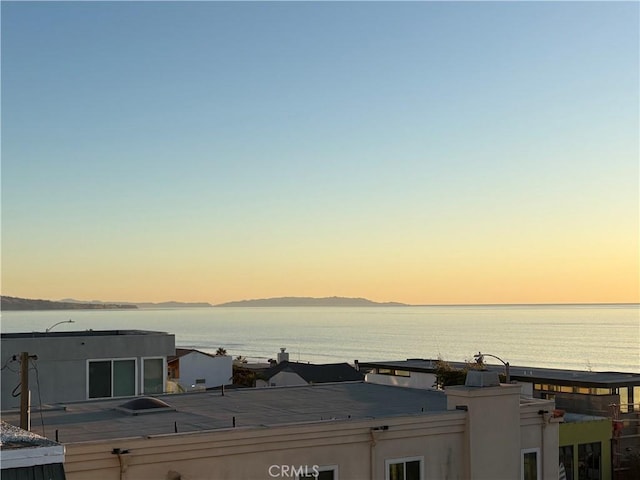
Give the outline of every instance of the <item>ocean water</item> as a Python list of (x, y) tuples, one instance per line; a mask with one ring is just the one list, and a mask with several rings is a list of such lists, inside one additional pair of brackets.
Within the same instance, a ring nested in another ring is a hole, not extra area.
[(451, 361), (471, 360), (478, 351), (499, 356), (513, 365), (586, 370), (640, 372), (640, 305), (537, 305), (533, 306), (457, 306), (333, 308), (327, 307), (210, 308), (1, 312), (1, 332), (43, 331), (56, 322), (72, 319), (75, 323), (58, 325), (55, 330), (139, 329), (165, 331), (176, 335), (176, 346), (194, 348), (213, 353), (220, 346), (232, 356), (242, 355), (254, 361), (275, 358), (281, 347), (286, 348), (291, 360), (318, 363), (395, 360), (411, 358), (441, 358)]

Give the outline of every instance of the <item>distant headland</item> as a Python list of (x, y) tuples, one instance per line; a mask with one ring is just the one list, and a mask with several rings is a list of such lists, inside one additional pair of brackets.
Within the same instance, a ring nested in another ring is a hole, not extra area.
[(0, 310), (4, 311), (17, 310), (70, 310), (93, 309), (134, 309), (139, 308), (135, 305), (131, 305), (104, 303), (87, 303), (67, 301), (54, 301), (39, 299), (29, 299), (6, 296), (0, 296)]
[(353, 298), (337, 297), (332, 297), (317, 298), (307, 297), (285, 297), (234, 301), (216, 305), (214, 307), (366, 307), (370, 306), (377, 307), (385, 306), (394, 307), (409, 306), (406, 304), (395, 302), (387, 302), (381, 303), (362, 298)]
[(6, 311), (25, 310), (75, 310), (98, 309), (140, 309), (228, 307), (401, 307), (410, 305), (397, 302), (376, 302), (363, 298), (331, 297), (316, 298), (310, 297), (284, 297), (246, 300), (228, 302), (214, 305), (204, 302), (189, 303), (172, 301), (155, 303), (143, 302), (105, 302), (97, 300), (87, 301), (81, 301), (69, 298), (58, 301), (1, 296), (0, 310)]
[(171, 301), (157, 303), (111, 302), (106, 302), (95, 300), (88, 302), (81, 301), (73, 299), (64, 299), (60, 301), (56, 301), (37, 299), (29, 299), (5, 296), (1, 296), (0, 305), (0, 310), (6, 311), (17, 310), (76, 310), (99, 309), (133, 309), (156, 308), (179, 308), (202, 307), (212, 307), (213, 305), (204, 302), (198, 303), (187, 303)]

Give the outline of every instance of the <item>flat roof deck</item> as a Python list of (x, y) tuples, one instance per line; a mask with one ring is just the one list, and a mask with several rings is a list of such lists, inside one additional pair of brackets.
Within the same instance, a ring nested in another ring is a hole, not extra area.
[[(174, 410), (160, 409), (154, 413), (143, 413), (132, 415), (116, 408), (132, 399), (126, 398), (68, 403), (62, 408), (43, 409), (42, 415), (47, 436), (53, 437), (57, 430), (59, 442), (68, 443), (174, 433), (174, 423), (180, 433), (233, 427), (234, 416), (237, 427), (268, 426), (336, 419), (365, 419), (446, 411), (446, 397), (442, 391), (414, 389), (357, 382), (340, 382), (336, 383), (285, 387), (276, 387), (227, 390), (223, 397), (220, 391), (155, 396), (166, 403)], [(32, 414), (32, 430), (41, 432), (40, 413), (35, 410)], [(19, 422), (19, 412), (3, 412), (3, 419), (11, 423)]]
[[(598, 372), (562, 369), (556, 369), (510, 365), (510, 379), (527, 382), (546, 383), (581, 386), (613, 388), (632, 385), (640, 385), (640, 373), (614, 372)], [(433, 373), (439, 360), (429, 359), (409, 359), (402, 361), (359, 362), (360, 368), (386, 368), (427, 373)], [(503, 373), (505, 369), (504, 365), (485, 364), (487, 370)], [(445, 362), (453, 367), (461, 368), (467, 365), (462, 362)]]
[(107, 336), (140, 335), (170, 335), (166, 332), (145, 330), (137, 330), (133, 329), (129, 330), (97, 330), (87, 329), (89, 330), (75, 331), (38, 332), (28, 332), (6, 333), (0, 334), (1, 339), (39, 338), (62, 338), (66, 337)]

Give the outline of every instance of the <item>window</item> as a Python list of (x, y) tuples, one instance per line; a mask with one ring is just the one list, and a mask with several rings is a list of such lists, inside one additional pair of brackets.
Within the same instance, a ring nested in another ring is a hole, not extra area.
[(619, 393), (620, 401), (619, 399), (620, 407), (620, 413), (627, 413), (634, 410), (629, 408), (629, 391), (630, 391), (629, 387), (619, 387)]
[[(321, 466), (315, 471), (311, 469), (305, 475), (297, 476), (298, 480), (305, 480), (309, 479), (318, 480), (338, 480), (338, 466)], [(313, 476), (317, 473), (317, 476)]]
[(564, 468), (566, 479), (573, 480), (574, 476), (573, 474), (574, 470), (573, 465), (574, 465), (573, 458), (574, 450), (573, 445), (559, 447), (559, 462), (563, 469)]
[(423, 457), (410, 457), (412, 458), (394, 459), (385, 461), (386, 476), (385, 480), (421, 480), (423, 475), (422, 466)]
[(522, 467), (521, 480), (540, 480), (541, 474), (539, 448), (532, 449), (526, 449), (521, 451), (521, 465)]
[(601, 442), (594, 442), (596, 443), (580, 444), (578, 446), (578, 480), (601, 480), (602, 476), (601, 459)]
[(163, 393), (164, 389), (164, 358), (152, 358), (154, 359), (145, 358), (143, 361), (143, 378), (144, 394), (150, 394)]
[(206, 379), (201, 378), (199, 379), (195, 379), (195, 384), (198, 385), (202, 384), (206, 384)]
[(88, 361), (88, 398), (104, 398), (111, 397), (132, 396), (136, 395), (136, 363), (135, 359), (124, 359), (120, 360), (110, 360)]

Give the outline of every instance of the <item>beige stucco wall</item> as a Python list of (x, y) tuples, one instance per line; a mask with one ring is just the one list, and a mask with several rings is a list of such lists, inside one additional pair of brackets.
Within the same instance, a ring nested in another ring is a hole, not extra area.
[[(463, 446), (463, 435), (466, 413), (455, 411), (389, 419), (358, 421), (332, 421), (282, 427), (235, 429), (79, 444), (68, 444), (65, 467), (68, 480), (90, 479), (121, 480), (118, 456), (111, 453), (114, 447), (130, 451), (120, 457), (123, 463), (122, 479), (136, 480), (155, 479), (210, 480), (262, 479), (275, 478), (269, 475), (269, 466), (276, 465), (309, 466), (338, 465), (340, 479), (385, 479), (385, 459), (420, 456), (424, 458), (425, 478), (447, 478), (453, 480), (464, 478), (460, 462)], [(388, 430), (371, 430), (386, 425)]]
[(554, 405), (553, 401), (532, 400), (521, 404), (520, 385), (503, 385), (493, 387), (450, 387), (446, 389), (448, 408), (459, 406), (466, 406), (469, 413), (467, 431), (465, 435), (466, 447), (465, 459), (466, 463), (465, 477), (479, 480), (518, 479), (521, 473), (521, 453), (524, 449), (539, 448), (542, 474), (541, 478), (547, 479), (558, 478), (558, 424), (549, 422), (550, 414), (538, 414), (539, 410), (553, 412)]
[[(543, 479), (558, 479), (558, 424), (551, 421), (549, 413), (553, 411), (553, 402), (530, 399), (521, 404), (520, 387), (515, 384), (481, 388), (453, 387), (447, 390), (449, 411), (365, 420), (334, 420), (284, 426), (261, 426), (91, 442), (80, 444), (66, 444), (66, 469), (68, 479), (127, 480), (165, 479), (176, 480), (244, 480), (278, 478), (269, 474), (271, 466), (307, 467), (337, 465), (340, 480), (384, 480), (386, 460), (418, 457), (423, 460), (424, 478), (453, 480), (472, 479), (519, 479), (521, 474), (521, 451), (528, 448), (538, 449)], [(113, 453), (114, 448), (128, 453), (118, 455)], [(467, 410), (455, 410), (456, 406), (465, 406)]]
[(533, 403), (522, 405), (520, 411), (521, 449), (527, 449), (540, 448), (540, 455), (542, 471), (543, 474), (542, 479), (555, 479), (559, 477), (559, 418), (553, 418), (552, 414), (554, 409), (554, 405), (553, 401), (538, 401)]

